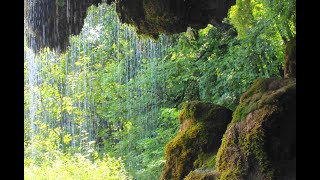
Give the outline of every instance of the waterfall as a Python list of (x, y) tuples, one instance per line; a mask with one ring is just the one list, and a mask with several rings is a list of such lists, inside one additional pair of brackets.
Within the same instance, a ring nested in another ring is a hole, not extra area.
[[(26, 87), (29, 91), (25, 98), (29, 100), (28, 110), (25, 111), (25, 117), (29, 120), (31, 132), (30, 136), (32, 141), (35, 134), (44, 135), (49, 139), (53, 136), (48, 132), (37, 130), (41, 125), (46, 125), (48, 131), (53, 132), (60, 137), (56, 140), (59, 148), (64, 152), (73, 153), (82, 153), (89, 157), (93, 150), (100, 152), (107, 148), (116, 148), (119, 156), (124, 156), (138, 144), (131, 142), (129, 138), (138, 139), (150, 138), (154, 136), (154, 132), (157, 128), (161, 108), (166, 107), (166, 96), (160, 93), (166, 90), (161, 81), (166, 77), (158, 69), (163, 63), (168, 48), (173, 42), (172, 37), (161, 35), (158, 40), (137, 37), (134, 28), (120, 23), (113, 5), (109, 6), (103, 3), (96, 7), (90, 7), (82, 29), (79, 35), (74, 35), (69, 38), (69, 44), (65, 52), (48, 48), (38, 49), (31, 46), (39, 47), (31, 32), (25, 32), (27, 43), (30, 48), (26, 51), (27, 77)], [(131, 137), (130, 129), (135, 128), (139, 133), (138, 137)], [(71, 9), (69, 0), (66, 3), (67, 17), (71, 16), (69, 10)], [(129, 168), (134, 168), (135, 164), (131, 162), (126, 162)], [(43, 43), (48, 40), (43, 33)], [(129, 140), (126, 145), (120, 142)], [(27, 23), (32, 21), (31, 14)], [(34, 54), (32, 49), (38, 50)], [(108, 142), (111, 147), (106, 147)]]
[[(37, 65), (35, 62), (35, 57), (34, 53), (31, 49), (27, 49), (26, 54), (26, 61), (28, 62), (27, 67), (28, 74), (27, 77), (27, 82), (28, 86), (24, 87), (28, 89), (29, 89), (29, 96), (27, 99), (28, 102), (29, 100), (29, 107), (25, 113), (25, 118), (29, 118), (30, 122), (30, 130), (31, 128), (30, 135), (32, 141), (34, 138), (35, 130), (35, 126), (34, 122), (36, 114), (37, 108), (37, 96), (35, 90), (35, 89), (37, 85)], [(32, 152), (33, 156), (35, 152), (33, 150)]]

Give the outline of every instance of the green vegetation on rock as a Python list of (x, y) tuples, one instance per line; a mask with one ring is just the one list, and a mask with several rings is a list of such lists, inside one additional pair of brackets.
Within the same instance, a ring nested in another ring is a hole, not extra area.
[(259, 79), (255, 80), (252, 86), (248, 90), (248, 91), (243, 94), (240, 99), (240, 103), (234, 113), (232, 123), (236, 122), (241, 121), (251, 112), (255, 111), (255, 110), (267, 105), (274, 106), (281, 106), (281, 99), (278, 98), (292, 89), (296, 89), (295, 88), (296, 79), (269, 78), (267, 79)]
[(212, 170), (197, 170), (199, 169), (192, 171), (183, 179), (186, 180), (215, 180), (216, 178), (216, 172)]
[(213, 169), (213, 164), (215, 160), (215, 155), (221, 143), (221, 138), (228, 123), (230, 123), (232, 111), (224, 107), (199, 101), (192, 101), (183, 105), (183, 108), (179, 116), (180, 128), (179, 132), (166, 146), (166, 162), (160, 179), (169, 179), (176, 180), (183, 179), (189, 172), (198, 168), (209, 168)]
[[(234, 112), (232, 121), (228, 126), (227, 130), (223, 137), (221, 146), (217, 154), (217, 161), (216, 166), (219, 173), (219, 179), (224, 180), (233, 180), (246, 179), (252, 177), (264, 179), (280, 179), (287, 176), (291, 177), (293, 172), (287, 172), (283, 171), (284, 165), (281, 166), (282, 163), (289, 167), (293, 163), (295, 156), (295, 141), (293, 138), (295, 135), (295, 108), (296, 98), (295, 94), (296, 86), (295, 79), (273, 78), (256, 80), (252, 86), (241, 98), (240, 104)], [(284, 143), (284, 139), (288, 139), (288, 144)], [(284, 151), (291, 155), (283, 155)], [(282, 141), (282, 145), (278, 144)]]

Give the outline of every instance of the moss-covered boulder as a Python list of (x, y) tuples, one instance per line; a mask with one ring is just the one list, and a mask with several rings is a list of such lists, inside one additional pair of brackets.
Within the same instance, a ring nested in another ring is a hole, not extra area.
[(179, 116), (180, 128), (179, 132), (176, 137), (169, 142), (166, 146), (166, 163), (160, 178), (162, 180), (181, 180), (190, 173), (190, 171), (203, 167), (214, 167), (215, 155), (221, 143), (221, 138), (232, 118), (232, 111), (224, 107), (209, 103), (197, 101), (193, 101), (185, 104)]
[(236, 0), (129, 0), (125, 1), (116, 1), (117, 8), (117, 12), (121, 21), (121, 22), (133, 25), (137, 30), (138, 33), (157, 38), (160, 33), (170, 34), (183, 32), (187, 30), (187, 27), (191, 27), (195, 29), (205, 28), (210, 23), (217, 23), (221, 22), (223, 18), (227, 16), (228, 10), (231, 6), (235, 4)]
[(216, 163), (216, 169), (219, 173), (219, 179), (224, 180), (246, 180), (250, 179), (259, 180), (272, 180), (270, 179), (288, 180), (296, 179), (296, 113), (296, 79), (272, 78), (256, 80), (251, 87), (241, 98), (240, 103), (233, 115), (232, 121), (229, 125), (223, 137), (221, 146), (217, 154)]

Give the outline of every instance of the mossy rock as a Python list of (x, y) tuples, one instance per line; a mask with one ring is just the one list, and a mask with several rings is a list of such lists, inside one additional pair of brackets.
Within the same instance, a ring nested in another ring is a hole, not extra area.
[(232, 111), (222, 106), (204, 102), (195, 101), (185, 103), (179, 116), (180, 128), (179, 132), (176, 137), (169, 142), (166, 146), (166, 163), (161, 176), (160, 179), (165, 180), (181, 180), (190, 173), (189, 172), (198, 168), (212, 167), (213, 165), (210, 160), (214, 161), (214, 157), (221, 143), (222, 136), (232, 118)]
[(235, 0), (187, 0), (129, 0), (125, 1), (116, 1), (117, 11), (119, 17), (122, 23), (126, 23), (132, 25), (136, 28), (138, 34), (142, 34), (156, 39), (161, 34), (171, 34), (185, 32), (189, 26), (195, 29), (199, 29), (204, 28), (213, 21), (221, 24), (222, 19), (227, 16), (228, 10), (231, 6), (235, 4)]
[(295, 79), (274, 78), (256, 80), (251, 87), (241, 98), (239, 105), (234, 112), (232, 121), (228, 126), (228, 128), (223, 137), (221, 146), (217, 154), (216, 170), (219, 172), (219, 179), (224, 180), (245, 180), (249, 179), (262, 180), (284, 180), (295, 179), (296, 161), (296, 85)]
[(190, 172), (184, 179), (185, 180), (216, 180), (216, 171), (212, 170), (201, 170), (197, 169), (195, 170)]

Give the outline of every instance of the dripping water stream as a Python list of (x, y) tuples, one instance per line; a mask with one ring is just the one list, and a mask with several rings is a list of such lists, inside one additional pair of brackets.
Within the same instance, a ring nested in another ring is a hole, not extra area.
[[(158, 72), (157, 68), (166, 54), (166, 49), (174, 41), (166, 36), (160, 36), (158, 41), (139, 38), (135, 33), (133, 28), (120, 23), (113, 6), (101, 4), (97, 7), (92, 7), (88, 13), (80, 34), (70, 38), (66, 52), (45, 48), (40, 50), (32, 46), (38, 47), (31, 32), (26, 32), (25, 36), (28, 42), (28, 48), (25, 61), (27, 69), (26, 82), (25, 88), (28, 89), (27, 100), (29, 105), (25, 112), (25, 118), (29, 120), (30, 134), (30, 142), (34, 141), (34, 136), (41, 133), (50, 136), (41, 125), (46, 125), (46, 130), (51, 130), (59, 136), (60, 140), (57, 145), (65, 152), (85, 154), (89, 156), (93, 149), (97, 151), (103, 151), (102, 138), (113, 138), (108, 140), (116, 144), (126, 138), (130, 138), (130, 134), (125, 136), (116, 134), (123, 131), (131, 122), (131, 126), (137, 126), (140, 130), (139, 139), (151, 137), (158, 124), (157, 120), (160, 115), (161, 108), (165, 107), (166, 100), (158, 95), (164, 87), (160, 85), (159, 79), (163, 79), (164, 75)], [(134, 146), (129, 143), (128, 147), (119, 146), (119, 155), (125, 155)], [(32, 20), (38, 14), (29, 14), (27, 23), (40, 24)], [(66, 0), (66, 15), (70, 18), (70, 1)], [(114, 136), (108, 136), (100, 130), (106, 130)], [(44, 26), (43, 43), (47, 42)], [(127, 166), (133, 169), (135, 164), (128, 162)], [(29, 0), (30, 5), (35, 1)], [(36, 152), (32, 153), (36, 156)]]

